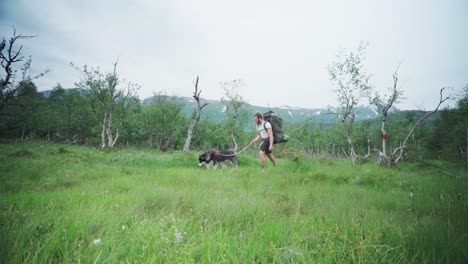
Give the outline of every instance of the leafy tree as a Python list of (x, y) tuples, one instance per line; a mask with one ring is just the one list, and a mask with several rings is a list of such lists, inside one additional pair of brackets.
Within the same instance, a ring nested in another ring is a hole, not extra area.
[(468, 144), (464, 143), (468, 141), (468, 119), (466, 118), (468, 115), (468, 85), (463, 88), (462, 94), (459, 96), (455, 109), (445, 109), (441, 111), (439, 117), (435, 120), (433, 132), (427, 148), (429, 150), (433, 153), (435, 157), (456, 160), (462, 160), (466, 163)]
[(151, 146), (155, 146), (162, 151), (166, 151), (175, 148), (182, 132), (186, 127), (186, 122), (185, 117), (182, 111), (183, 107), (182, 103), (174, 97), (171, 97), (160, 93), (154, 96), (153, 100), (147, 105), (142, 108), (143, 126)]
[(246, 141), (246, 136), (244, 131), (247, 122), (248, 112), (247, 106), (245, 101), (239, 93), (239, 88), (246, 85), (239, 79), (231, 81), (222, 83), (221, 85), (224, 91), (224, 95), (221, 100), (225, 107), (225, 112), (226, 116), (225, 125), (229, 134), (231, 137), (234, 144), (234, 151), (237, 151), (239, 139), (242, 143)]
[(333, 90), (337, 96), (339, 106), (337, 112), (337, 116), (341, 121), (346, 134), (347, 140), (349, 144), (349, 154), (354, 164), (359, 157), (355, 149), (355, 145), (353, 139), (353, 127), (355, 119), (356, 107), (362, 98), (368, 96), (372, 90), (372, 87), (369, 82), (371, 76), (364, 71), (363, 63), (365, 56), (365, 50), (367, 45), (361, 43), (356, 52), (345, 53), (343, 50), (337, 56), (336, 61), (332, 62), (328, 67), (329, 76), (334, 86)]
[(117, 73), (117, 62), (115, 62), (112, 72), (104, 74), (100, 72), (99, 68), (94, 69), (90, 69), (85, 65), (81, 71), (78, 67), (74, 67), (83, 74), (83, 79), (76, 85), (80, 88), (87, 90), (89, 94), (92, 107), (102, 124), (101, 135), (101, 148), (108, 147), (113, 148), (119, 137), (123, 126), (125, 122), (125, 118), (131, 104), (129, 102), (134, 96), (139, 87), (135, 84), (121, 80)]
[(41, 111), (41, 107), (43, 106), (43, 99), (37, 91), (37, 86), (31, 81), (23, 81), (20, 82), (16, 91), (15, 97), (11, 99), (8, 108), (10, 116), (11, 115), (14, 125), (20, 134), (20, 139), (25, 140), (29, 138), (34, 137), (38, 127), (39, 127), (39, 115)]
[(41, 114), (41, 119), (40, 121), (41, 125), (41, 129), (45, 131), (46, 135), (46, 140), (50, 141), (53, 134), (54, 135), (60, 135), (65, 126), (63, 118), (64, 109), (65, 91), (59, 83), (53, 89), (50, 95), (46, 100), (46, 104)]

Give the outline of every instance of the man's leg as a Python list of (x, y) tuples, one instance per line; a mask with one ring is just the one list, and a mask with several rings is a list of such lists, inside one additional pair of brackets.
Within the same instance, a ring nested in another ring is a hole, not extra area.
[(273, 153), (270, 153), (266, 154), (267, 156), (273, 164), (274, 165), (276, 165), (275, 159), (273, 155), (271, 154)]
[(266, 162), (265, 157), (265, 153), (264, 151), (260, 151), (259, 153), (261, 161), (262, 167), (265, 168)]

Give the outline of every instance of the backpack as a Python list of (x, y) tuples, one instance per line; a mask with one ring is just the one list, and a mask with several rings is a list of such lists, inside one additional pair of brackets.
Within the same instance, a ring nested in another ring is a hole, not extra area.
[(272, 111), (269, 111), (263, 114), (263, 118), (265, 121), (264, 127), (266, 131), (265, 123), (268, 122), (270, 123), (272, 127), (272, 131), (274, 139), (274, 144), (283, 143), (283, 142), (287, 142), (289, 137), (285, 134), (283, 134), (282, 127), (282, 120), (276, 113)]

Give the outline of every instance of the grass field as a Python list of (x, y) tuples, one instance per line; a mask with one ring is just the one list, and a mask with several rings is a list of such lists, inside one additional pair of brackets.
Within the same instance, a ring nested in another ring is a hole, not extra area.
[(0, 263), (276, 263), (283, 262), (306, 263), (336, 263), (351, 262), (376, 263), (468, 263), (468, 179), (467, 170), (455, 164), (439, 161), (399, 164), (394, 169), (378, 167), (371, 162), (353, 166), (349, 160), (319, 159), (306, 159), (296, 162), (280, 159), (276, 167), (269, 166), (263, 173), (256, 157), (252, 154), (239, 156), (239, 169), (206, 170), (197, 168), (198, 153), (162, 153), (146, 149), (101, 150), (80, 146), (69, 146), (43, 142), (15, 143), (2, 142), (0, 148)]

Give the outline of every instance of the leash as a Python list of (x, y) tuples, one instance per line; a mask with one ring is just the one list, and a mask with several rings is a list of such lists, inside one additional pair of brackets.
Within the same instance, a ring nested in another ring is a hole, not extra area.
[(228, 157), (230, 156), (234, 156), (239, 154), (243, 152), (249, 147), (251, 147), (249, 146), (253, 144), (252, 143), (251, 141), (249, 145), (248, 145), (240, 151), (236, 153), (227, 155), (223, 154), (216, 153), (218, 154), (216, 155)]

